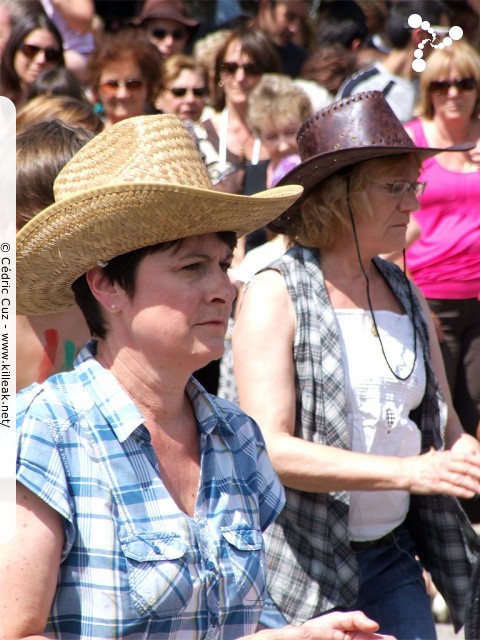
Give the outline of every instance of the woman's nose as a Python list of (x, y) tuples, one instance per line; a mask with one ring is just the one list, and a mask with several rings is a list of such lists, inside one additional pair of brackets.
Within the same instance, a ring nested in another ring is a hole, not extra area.
[(215, 283), (211, 290), (212, 299), (222, 301), (222, 302), (231, 305), (236, 296), (236, 290), (230, 279), (229, 274), (222, 270), (218, 275), (218, 278), (215, 278)]
[(417, 196), (413, 189), (410, 189), (402, 198), (402, 206), (401, 204), (403, 210), (408, 210), (409, 212), (419, 210), (421, 205)]

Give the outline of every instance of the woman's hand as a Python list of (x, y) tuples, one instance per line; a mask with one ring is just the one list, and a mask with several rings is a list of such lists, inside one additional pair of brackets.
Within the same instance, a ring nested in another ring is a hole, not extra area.
[(328, 613), (308, 621), (300, 626), (289, 626), (279, 629), (269, 629), (244, 637), (239, 640), (316, 640), (396, 640), (393, 636), (376, 633), (379, 625), (360, 611), (352, 612), (336, 612)]
[(403, 459), (402, 465), (409, 475), (407, 490), (415, 494), (446, 494), (465, 499), (471, 498), (480, 493), (480, 455), (476, 447), (474, 450), (469, 437), (464, 440), (465, 436), (461, 436), (450, 451), (436, 451), (432, 449), (429, 453), (411, 458)]
[(479, 440), (470, 434), (464, 433), (458, 438), (456, 442), (452, 445), (451, 450), (461, 454), (462, 452), (465, 453), (480, 454), (480, 444)]

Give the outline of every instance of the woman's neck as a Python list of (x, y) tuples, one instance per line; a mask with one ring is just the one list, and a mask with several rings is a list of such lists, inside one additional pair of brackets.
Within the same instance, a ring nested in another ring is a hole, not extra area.
[(229, 121), (240, 123), (247, 127), (246, 121), (248, 109), (248, 103), (243, 103), (239, 104), (230, 102), (226, 100), (225, 108), (228, 112)]
[(189, 378), (189, 373), (175, 371), (174, 368), (160, 368), (153, 370), (140, 352), (127, 348), (117, 348), (109, 342), (108, 338), (104, 341), (99, 340), (96, 358), (101, 365), (110, 371), (144, 416), (148, 423), (161, 425), (175, 424), (185, 411), (185, 388)]
[(434, 115), (432, 122), (433, 126), (432, 128), (433, 132), (438, 138), (440, 146), (447, 146), (467, 141), (469, 138), (469, 134), (473, 129), (475, 125), (474, 121), (471, 119), (465, 120), (464, 118), (446, 119), (438, 115)]
[[(468, 142), (477, 143), (480, 137), (480, 120), (474, 119), (466, 120), (462, 118), (452, 119), (446, 120), (440, 116), (436, 116), (432, 120), (424, 121), (424, 128), (428, 144), (433, 147), (447, 147), (457, 143)], [(436, 161), (444, 168), (448, 170), (466, 173), (477, 172), (480, 167), (476, 150), (454, 153), (444, 153), (440, 154), (436, 157)]]
[(324, 278), (331, 281), (339, 284), (344, 283), (353, 283), (357, 281), (365, 282), (365, 272), (370, 279), (376, 270), (372, 261), (372, 257), (362, 257), (362, 265), (357, 255), (349, 250), (342, 251), (337, 246), (334, 251), (322, 251), (320, 254), (320, 262)]

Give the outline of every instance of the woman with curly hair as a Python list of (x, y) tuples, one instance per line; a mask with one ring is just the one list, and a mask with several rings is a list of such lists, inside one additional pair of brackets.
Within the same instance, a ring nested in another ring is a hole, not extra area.
[(136, 30), (127, 28), (114, 33), (105, 34), (100, 43), (90, 56), (89, 65), (90, 88), (94, 97), (102, 106), (106, 128), (126, 118), (142, 115), (153, 110), (153, 105), (163, 85), (163, 60), (157, 48)]

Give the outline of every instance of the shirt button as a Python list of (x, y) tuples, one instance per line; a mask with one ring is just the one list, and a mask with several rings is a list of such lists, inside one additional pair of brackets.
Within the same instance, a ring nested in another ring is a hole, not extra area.
[(213, 561), (209, 560), (206, 563), (206, 567), (208, 571), (214, 571), (215, 569), (215, 564)]

